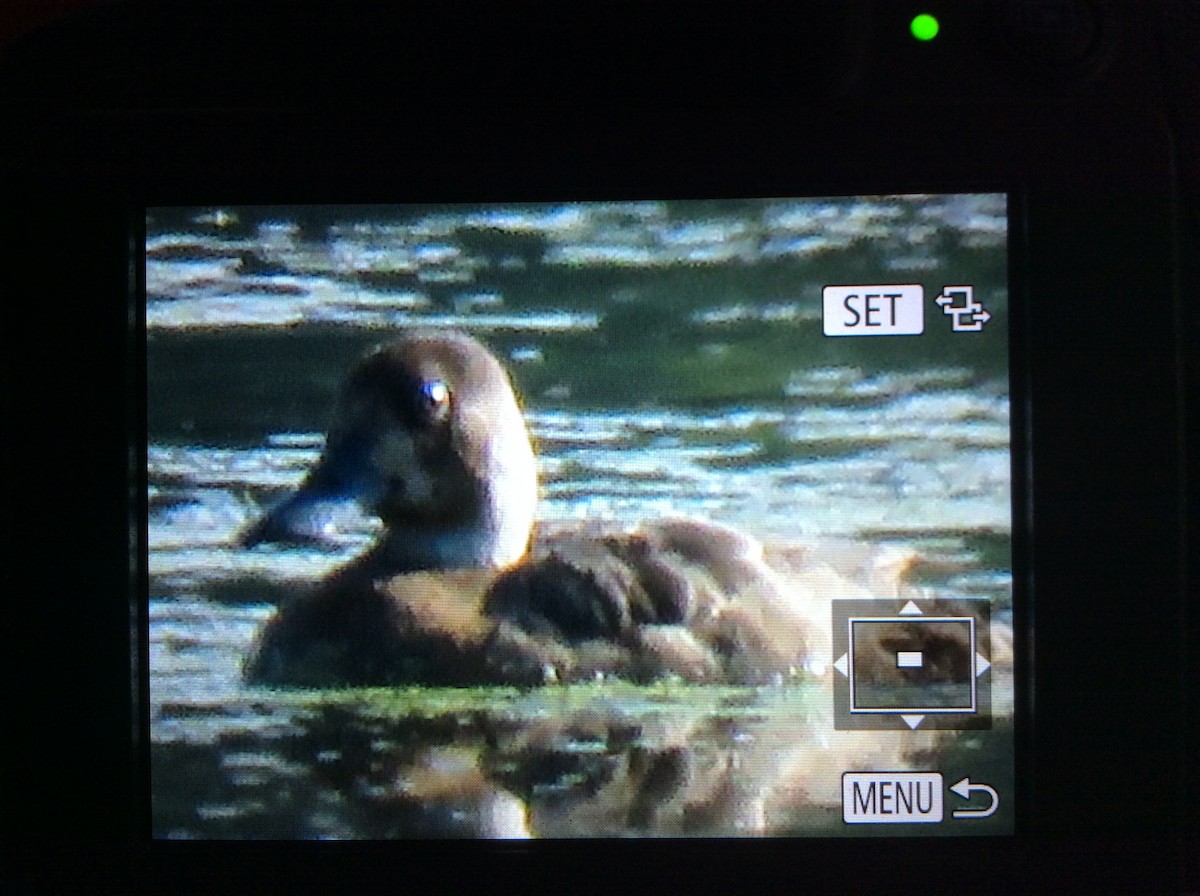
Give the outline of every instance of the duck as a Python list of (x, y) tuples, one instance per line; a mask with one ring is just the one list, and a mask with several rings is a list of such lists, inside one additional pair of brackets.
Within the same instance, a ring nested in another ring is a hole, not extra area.
[(249, 681), (275, 686), (484, 685), (534, 686), (612, 678), (646, 682), (668, 678), (700, 683), (765, 684), (804, 674), (824, 675), (830, 656), (830, 601), (903, 596), (915, 556), (895, 547), (772, 546), (725, 524), (685, 517), (655, 519), (631, 527), (605, 522), (540, 527), (537, 520), (539, 482), (533, 443), (509, 375), (495, 355), (476, 339), (460, 332), (411, 330), (364, 356), (342, 383), (323, 453), (295, 491), (240, 534), (241, 547), (315, 540), (323, 505), (353, 499), (382, 522), (381, 535), (364, 553), (303, 594), (282, 602), (259, 634), (244, 669)]

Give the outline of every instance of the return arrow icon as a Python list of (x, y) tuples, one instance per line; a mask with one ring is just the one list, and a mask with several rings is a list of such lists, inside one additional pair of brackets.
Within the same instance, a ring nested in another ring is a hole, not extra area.
[(990, 805), (983, 809), (957, 809), (952, 812), (953, 818), (985, 818), (995, 813), (999, 803), (999, 797), (995, 789), (985, 784), (971, 784), (969, 777), (965, 777), (955, 784), (950, 786), (950, 790), (965, 800), (969, 800), (972, 793), (978, 791), (987, 793), (990, 797)]

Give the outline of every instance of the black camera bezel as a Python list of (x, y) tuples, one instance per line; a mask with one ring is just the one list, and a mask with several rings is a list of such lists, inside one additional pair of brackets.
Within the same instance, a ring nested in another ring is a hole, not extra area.
[[(1012, 3), (972, 4), (970, 39), (945, 32), (940, 47), (912, 49), (885, 27), (899, 20), (894, 4), (859, 2), (818, 21), (837, 37), (790, 69), (765, 7), (734, 59), (745, 63), (759, 38), (769, 59), (726, 91), (694, 61), (695, 49), (716, 50), (717, 25), (663, 40), (661, 52), (636, 51), (631, 72), (598, 55), (631, 45), (615, 26), (581, 34), (553, 21), (544, 34), (575, 41), (581, 69), (545, 86), (531, 106), (512, 99), (536, 83), (537, 67), (465, 71), (436, 84), (443, 104), (387, 119), (380, 110), (437, 80), (390, 76), (382, 57), (310, 97), (287, 91), (238, 98), (234, 76), (191, 87), (170, 84), (172, 68), (198, 12), (118, 7), (116, 32), (129, 43), (98, 47), (115, 29), (101, 14), (68, 23), (44, 42), (10, 47), (0, 74), (11, 87), (5, 165), (10, 262), (16, 277), (9, 343), (13, 460), (15, 495), (14, 562), (77, 573), (23, 600), (14, 617), (16, 677), (25, 691), (8, 826), (25, 880), (150, 881), (170, 887), (292, 882), (308, 888), (354, 876), (422, 885), (544, 885), (544, 879), (602, 886), (669, 887), (685, 876), (702, 889), (915, 889), (936, 880), (968, 881), (973, 891), (1072, 888), (1174, 890), (1189, 872), (1187, 794), (1196, 785), (1185, 732), (1193, 709), (1184, 679), (1196, 608), (1187, 601), (1186, 389), (1196, 267), (1187, 247), (1196, 232), (1196, 185), (1188, 180), (1176, 98), (1156, 93), (1153, 28), (1114, 3), (1085, 4), (1102, 24), (1090, 56), (1065, 68), (1028, 63), (995, 30)], [(141, 216), (148, 205), (820, 195), (975, 191), (1009, 193), (1014, 429), (1027, 452), (1014, 459), (1021, 488), (1014, 537), (1018, 602), (1018, 834), (1002, 838), (491, 844), (172, 844), (149, 840), (149, 763), (136, 654), (145, 559), (130, 551), (129, 503), (140, 501), (137, 437), (145, 431), (142, 334), (129, 312), (139, 276)], [(464, 60), (500, 40), (531, 52), (531, 20), (471, 22), (463, 44), (439, 29), (420, 58)], [(69, 101), (99, 62), (169, 84), (122, 101), (120, 76)], [(286, 42), (238, 64), (276, 89), (269, 67), (287, 62)], [(356, 39), (380, 49), (369, 14), (338, 37), (339, 55)], [(287, 20), (277, 33), (319, 47), (318, 20)], [(27, 65), (62, 66), (64, 83), (32, 90)], [(651, 63), (677, 64), (715, 94), (701, 97)], [(766, 76), (794, 79), (776, 93), (739, 94)], [(48, 320), (42, 298), (76, 310), (70, 320)], [(242, 6), (205, 11), (232, 30)], [(142, 65), (122, 68), (116, 54), (143, 46)], [(347, 107), (334, 99), (364, 81), (373, 85)], [(969, 71), (961, 85), (944, 76), (947, 60)], [(667, 8), (637, 22), (678, 22)], [(889, 74), (881, 55), (909, 66)]]

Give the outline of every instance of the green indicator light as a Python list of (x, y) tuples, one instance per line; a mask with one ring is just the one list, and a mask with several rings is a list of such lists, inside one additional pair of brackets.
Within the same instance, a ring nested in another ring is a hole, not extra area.
[(939, 31), (939, 21), (932, 15), (923, 13), (916, 16), (912, 21), (910, 27), (911, 32), (915, 38), (921, 41), (929, 41), (936, 37)]

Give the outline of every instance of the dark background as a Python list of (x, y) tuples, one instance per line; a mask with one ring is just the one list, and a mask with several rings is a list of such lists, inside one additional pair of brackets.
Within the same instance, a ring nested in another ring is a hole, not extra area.
[[(915, 6), (863, 1), (792, 6), (745, 4), (393, 6), (196, 3), (99, 5), (21, 35), (0, 56), (5, 284), (7, 593), (4, 800), (6, 876), (19, 892), (142, 887), (166, 891), (339, 886), (354, 873), (380, 885), (670, 889), (864, 892), (950, 886), (985, 891), (1187, 892), (1196, 890), (1195, 692), (1185, 689), (1196, 641), (1194, 515), (1185, 474), (1196, 449), (1185, 385), (1195, 386), (1199, 144), (1196, 5), (1085, 0), (923, 3), (943, 20), (939, 40), (919, 46), (905, 32)], [(954, 844), (828, 842), (300, 846), (157, 844), (147, 841), (147, 780), (136, 700), (130, 700), (131, 644), (129, 500), (138, 493), (144, 420), (141, 343), (129, 320), (144, 205), (786, 195), (1012, 188), (1016, 195), (1013, 290), (1015, 424), (1028, 438), (1018, 469), (1029, 528), (1016, 539), (1018, 590), (1025, 593), (1019, 661), (1033, 687), (1021, 704), (1021, 833), (1014, 839)], [(74, 313), (48, 321), (48, 307)]]

